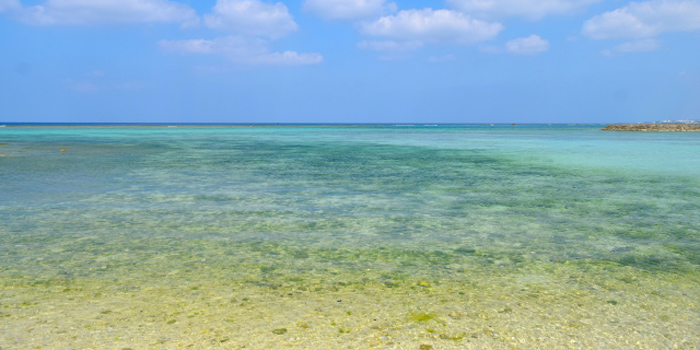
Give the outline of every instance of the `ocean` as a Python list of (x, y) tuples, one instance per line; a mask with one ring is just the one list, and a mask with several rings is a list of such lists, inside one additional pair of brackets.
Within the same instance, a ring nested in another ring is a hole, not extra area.
[(642, 133), (601, 131), (602, 125), (72, 125), (8, 125), (0, 130), (0, 349), (689, 349), (700, 349), (700, 133)]

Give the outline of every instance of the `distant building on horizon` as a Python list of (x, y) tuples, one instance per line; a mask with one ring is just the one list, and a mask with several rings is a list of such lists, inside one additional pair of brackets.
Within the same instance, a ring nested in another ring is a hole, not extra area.
[(696, 119), (680, 119), (676, 120), (666, 119), (667, 120), (663, 120), (651, 122), (653, 124), (700, 124), (700, 120)]

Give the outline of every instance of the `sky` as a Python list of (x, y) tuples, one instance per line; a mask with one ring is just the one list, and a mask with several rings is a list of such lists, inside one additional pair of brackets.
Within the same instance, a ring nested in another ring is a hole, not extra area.
[(0, 122), (320, 123), (592, 123), (637, 122), (667, 119), (700, 119), (700, 0), (430, 0), (61, 0), (0, 0)]

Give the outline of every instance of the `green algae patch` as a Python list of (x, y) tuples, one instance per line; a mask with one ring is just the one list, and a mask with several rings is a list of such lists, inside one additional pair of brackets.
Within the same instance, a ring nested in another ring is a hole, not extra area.
[(272, 330), (272, 333), (278, 335), (282, 335), (287, 333), (289, 331), (285, 328), (280, 328)]
[(461, 333), (459, 334), (440, 334), (439, 337), (440, 339), (454, 341), (460, 341), (465, 339), (466, 335), (466, 333)]
[(469, 247), (462, 247), (455, 249), (454, 253), (465, 255), (472, 255), (477, 253), (477, 250), (473, 248)]
[(418, 312), (420, 313), (411, 313), (408, 318), (411, 321), (421, 323), (430, 321), (438, 317), (437, 316), (436, 314), (432, 313)]

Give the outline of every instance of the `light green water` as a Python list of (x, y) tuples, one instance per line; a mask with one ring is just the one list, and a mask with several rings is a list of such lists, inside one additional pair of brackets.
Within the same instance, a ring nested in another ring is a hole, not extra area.
[(528, 126), (393, 127), (100, 128), (4, 128), (0, 137), (0, 349), (178, 349), (367, 348), (390, 349), (542, 349), (692, 349), (700, 347), (700, 135), (601, 132), (599, 127)]

